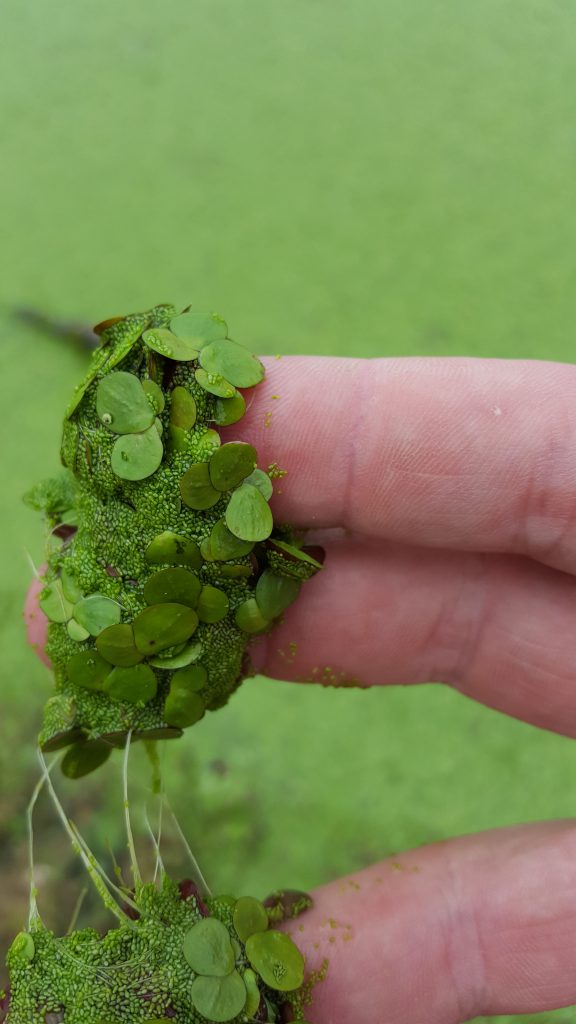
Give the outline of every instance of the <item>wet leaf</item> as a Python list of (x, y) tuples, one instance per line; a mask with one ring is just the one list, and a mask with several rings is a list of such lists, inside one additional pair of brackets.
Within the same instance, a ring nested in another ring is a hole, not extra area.
[(134, 621), (134, 632), (136, 647), (145, 655), (154, 655), (162, 650), (183, 642), (189, 639), (196, 630), (198, 623), (198, 616), (194, 610), (186, 606), (176, 603), (162, 603), (147, 608), (138, 614)]
[(249, 388), (260, 382), (264, 377), (265, 372), (263, 364), (250, 352), (246, 348), (231, 340), (227, 339), (213, 342), (202, 349), (199, 355), (200, 366), (208, 373), (221, 375), (237, 388)]
[(148, 400), (139, 378), (133, 374), (122, 371), (118, 371), (107, 374), (100, 380), (96, 393), (96, 410), (101, 421), (110, 431), (121, 435), (144, 431), (154, 423), (155, 413)]
[(143, 594), (145, 602), (150, 605), (169, 602), (188, 606), (195, 609), (202, 589), (201, 581), (191, 570), (181, 567), (162, 569), (154, 574), (145, 582)]
[(147, 664), (137, 664), (130, 667), (115, 667), (108, 676), (105, 683), (105, 691), (111, 699), (135, 704), (140, 703), (146, 704), (156, 696), (157, 682), (155, 674)]
[(190, 992), (196, 1010), (209, 1021), (218, 1023), (232, 1020), (239, 1015), (245, 1006), (247, 995), (244, 983), (238, 972), (235, 970), (225, 977), (197, 977), (192, 984)]
[(112, 450), (111, 457), (111, 466), (115, 475), (124, 480), (136, 481), (144, 479), (150, 476), (157, 470), (161, 463), (163, 454), (163, 445), (154, 424), (142, 433), (132, 433), (119, 436)]
[(198, 546), (193, 540), (170, 531), (164, 531), (153, 539), (145, 550), (145, 559), (150, 564), (163, 564), (186, 565), (199, 570), (203, 564)]
[(85, 776), (94, 771), (107, 761), (112, 751), (112, 747), (101, 741), (96, 740), (76, 743), (68, 749), (61, 763), (61, 771), (68, 779), (77, 779)]
[(242, 442), (230, 442), (221, 446), (212, 454), (209, 464), (210, 479), (214, 487), (220, 491), (230, 490), (238, 486), (248, 476), (253, 472), (257, 459), (257, 454), (252, 445)]
[(262, 902), (250, 896), (245, 896), (238, 899), (235, 906), (233, 916), (233, 921), (234, 927), (241, 941), (244, 942), (252, 935), (258, 932), (262, 932), (268, 929), (269, 921), (267, 912)]
[(221, 492), (215, 489), (211, 482), (208, 463), (204, 462), (192, 465), (184, 474), (180, 481), (180, 493), (183, 501), (188, 507), (198, 510), (205, 510), (215, 505), (222, 496)]
[(75, 620), (89, 632), (94, 637), (98, 636), (106, 627), (119, 623), (121, 618), (121, 607), (117, 602), (99, 593), (94, 593), (83, 598), (75, 604), (73, 612)]
[(239, 538), (248, 541), (261, 541), (268, 538), (273, 528), (273, 518), (268, 504), (258, 489), (248, 484), (243, 484), (232, 493), (225, 515), (226, 524), (232, 533)]
[(198, 974), (214, 977), (223, 977), (227, 975), (234, 969), (235, 963), (234, 953), (230, 940), (229, 932), (224, 924), (213, 916), (201, 920), (191, 927), (185, 934), (183, 944), (183, 952), (186, 960), (190, 967)]
[(187, 340), (181, 338), (166, 329), (158, 328), (154, 328), (144, 332), (142, 336), (144, 342), (148, 347), (162, 356), (169, 358), (175, 361), (191, 361), (197, 358), (198, 354), (197, 349), (193, 343)]
[(101, 656), (112, 665), (116, 666), (127, 667), (135, 665), (142, 661), (143, 656), (135, 646), (133, 626), (129, 623), (110, 625), (100, 633), (96, 640), (96, 647)]
[(294, 991), (302, 986), (304, 979), (304, 959), (299, 949), (288, 935), (282, 932), (270, 930), (256, 933), (249, 937), (246, 943), (246, 954), (252, 966), (269, 987), (278, 991)]

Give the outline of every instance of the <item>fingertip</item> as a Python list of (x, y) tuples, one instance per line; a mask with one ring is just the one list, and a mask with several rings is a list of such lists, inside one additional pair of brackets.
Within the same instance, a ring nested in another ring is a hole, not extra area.
[(29, 588), (26, 598), (23, 613), (28, 642), (43, 663), (50, 668), (51, 663), (45, 651), (48, 629), (48, 620), (39, 606), (39, 596), (43, 588), (43, 581), (39, 578), (34, 578)]

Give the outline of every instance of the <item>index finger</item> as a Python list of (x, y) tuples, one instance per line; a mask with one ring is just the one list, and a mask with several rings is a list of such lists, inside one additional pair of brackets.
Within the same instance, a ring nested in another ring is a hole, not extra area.
[(257, 447), (263, 468), (275, 461), (288, 474), (277, 482), (274, 503), (276, 518), (298, 526), (343, 527), (365, 535), (430, 547), (525, 554), (563, 571), (576, 572), (576, 368), (569, 365), (540, 362), (445, 358), (356, 359), (286, 357), (266, 359), (267, 379), (259, 386), (245, 418), (232, 429)]

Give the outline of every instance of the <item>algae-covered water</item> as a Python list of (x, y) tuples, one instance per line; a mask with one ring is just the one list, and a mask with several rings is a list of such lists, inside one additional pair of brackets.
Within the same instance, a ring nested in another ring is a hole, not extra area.
[[(223, 312), (238, 338), (263, 353), (389, 354), (457, 354), (573, 360), (576, 313), (576, 7), (565, 0), (355, 0), (165, 0), (162, 4), (137, 0), (3, 0), (0, 78), (2, 240), (0, 378), (2, 457), (0, 643), (1, 657), (0, 836), (4, 879), (3, 939), (20, 927), (27, 897), (21, 818), (36, 769), (30, 745), (49, 686), (48, 674), (23, 644), (20, 610), (31, 567), (43, 557), (41, 524), (19, 499), (32, 482), (56, 469), (61, 412), (85, 363), (85, 354), (13, 321), (10, 309), (24, 305), (87, 321), (169, 300)], [(170, 750), (166, 765), (169, 791), (214, 889), (264, 892), (282, 882), (306, 888), (413, 844), (505, 824), (575, 813), (576, 745), (484, 709), (441, 687), (338, 692), (256, 679), (246, 684), (227, 709), (207, 719)], [(61, 788), (73, 814), (96, 845), (121, 842), (113, 782)], [(47, 890), (74, 896), (51, 865), (57, 848), (66, 875), (76, 870), (41, 809), (38, 856)], [(570, 1021), (570, 1010), (537, 1019)], [(47, 907), (58, 918), (60, 897)]]

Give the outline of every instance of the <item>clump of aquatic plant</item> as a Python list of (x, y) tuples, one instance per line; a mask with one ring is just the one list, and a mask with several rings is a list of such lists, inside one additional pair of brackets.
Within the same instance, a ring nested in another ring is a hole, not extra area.
[[(109, 878), (64, 812), (42, 755), (43, 773), (29, 806), (31, 885), (29, 918), (26, 928), (16, 936), (6, 957), (11, 987), (0, 994), (0, 1022), (7, 1024), (141, 1024), (201, 1024), (303, 1021), (313, 985), (321, 975), (306, 975), (304, 958), (294, 941), (276, 925), (305, 911), (313, 902), (304, 892), (278, 891), (263, 901), (250, 896), (212, 895), (191, 853), (194, 876), (177, 883), (166, 873), (161, 856), (161, 828), (150, 832), (156, 855), (153, 879), (143, 880), (138, 863), (131, 824), (127, 788), (129, 736), (124, 759), (124, 801), (132, 877), (130, 887)], [(116, 924), (102, 935), (92, 928), (70, 928), (65, 935), (56, 935), (43, 922), (38, 908), (32, 847), (32, 812), (42, 787), (46, 785), (65, 827), (107, 909), (116, 917)]]
[(322, 567), (286, 529), (275, 528), (269, 504), (275, 470), (258, 467), (256, 449), (241, 440), (222, 442), (217, 429), (239, 423), (246, 409), (245, 394), (264, 378), (263, 364), (229, 336), (223, 319), (163, 305), (146, 312), (105, 321), (95, 329), (101, 340), (84, 381), (78, 386), (66, 412), (61, 451), (64, 474), (33, 489), (27, 499), (47, 516), (50, 538), (41, 608), (50, 621), (47, 652), (54, 668), (55, 692), (47, 704), (39, 742), (45, 752), (69, 747), (61, 764), (65, 775), (77, 778), (99, 766), (130, 732), (134, 740), (172, 738), (224, 704), (250, 670), (247, 646), (253, 635), (267, 631), (298, 595), (302, 583)]

